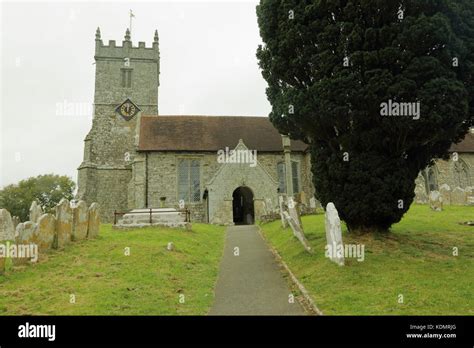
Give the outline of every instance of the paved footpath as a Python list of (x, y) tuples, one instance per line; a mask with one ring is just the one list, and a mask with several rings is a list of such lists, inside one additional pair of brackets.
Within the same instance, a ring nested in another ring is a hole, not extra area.
[[(278, 264), (259, 233), (257, 226), (233, 226), (227, 228), (224, 253), (221, 263), (215, 291), (215, 300), (209, 314), (214, 315), (306, 315), (296, 298), (294, 303), (289, 303), (290, 290), (287, 282), (283, 277)], [(235, 247), (239, 247), (239, 256), (234, 255)]]

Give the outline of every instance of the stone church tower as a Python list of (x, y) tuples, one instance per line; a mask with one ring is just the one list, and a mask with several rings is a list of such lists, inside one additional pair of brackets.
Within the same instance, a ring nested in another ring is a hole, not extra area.
[(114, 210), (127, 210), (129, 206), (143, 206), (145, 202), (134, 202), (134, 196), (127, 193), (141, 190), (133, 184), (133, 171), (139, 173), (142, 160), (136, 151), (141, 114), (158, 115), (159, 57), (159, 38), (156, 30), (152, 47), (146, 47), (144, 42), (139, 42), (137, 47), (133, 47), (128, 28), (121, 46), (116, 45), (115, 40), (110, 40), (108, 45), (103, 45), (100, 31), (98, 27), (95, 42), (95, 63), (96, 67), (95, 80), (94, 111), (92, 128), (84, 140), (84, 159), (78, 170), (78, 198), (90, 203), (95, 201), (100, 202), (103, 221), (110, 221)]

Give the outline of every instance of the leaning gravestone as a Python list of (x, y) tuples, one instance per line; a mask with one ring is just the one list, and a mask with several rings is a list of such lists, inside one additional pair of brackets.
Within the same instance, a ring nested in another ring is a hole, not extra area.
[(284, 198), (281, 194), (279, 197), (279, 210), (281, 219), (282, 227), (285, 228), (287, 227), (286, 220), (284, 214)]
[(331, 260), (339, 265), (344, 265), (344, 250), (342, 240), (342, 235), (340, 219), (337, 211), (334, 204), (331, 202), (329, 202), (326, 207), (325, 220), (325, 227), (327, 243), (326, 248), (326, 254)]
[(29, 221), (36, 223), (40, 217), (43, 213), (41, 206), (40, 207), (36, 201), (33, 201), (30, 207), (29, 214)]
[(29, 254), (31, 250), (30, 245), (34, 245), (33, 241), (33, 237), (36, 229), (36, 224), (31, 221), (27, 221), (19, 224), (16, 229), (15, 235), (16, 253), (15, 257), (12, 257), (13, 264), (16, 266), (19, 265), (27, 264), (33, 255)]
[(465, 191), (461, 188), (459, 187), (457, 187), (452, 191), (451, 196), (451, 204), (456, 205), (465, 205), (467, 202), (467, 195)]
[(88, 209), (87, 205), (84, 201), (80, 200), (75, 205), (73, 209), (72, 207), (73, 215), (72, 238), (73, 241), (82, 240), (87, 238), (88, 224)]
[(434, 190), (436, 191), (431, 191), (429, 197), (430, 208), (435, 211), (442, 211), (443, 209), (443, 199), (439, 191)]
[(70, 204), (68, 200), (63, 198), (55, 208), (56, 212), (55, 219), (56, 217), (56, 229), (55, 248), (58, 249), (64, 248), (67, 244), (71, 242), (72, 230), (72, 210)]
[(446, 205), (450, 205), (451, 203), (451, 189), (449, 185), (447, 184), (443, 184), (439, 187), (439, 191), (443, 200), (443, 204)]
[(98, 236), (99, 235), (100, 221), (99, 211), (99, 207), (98, 203), (93, 202), (95, 203), (92, 203), (88, 210), (88, 233), (87, 238), (94, 238)]

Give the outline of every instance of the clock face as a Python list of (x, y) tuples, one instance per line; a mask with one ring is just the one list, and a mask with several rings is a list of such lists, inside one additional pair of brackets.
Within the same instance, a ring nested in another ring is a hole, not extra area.
[(140, 110), (133, 102), (128, 99), (127, 100), (117, 107), (116, 111), (127, 121), (134, 117)]

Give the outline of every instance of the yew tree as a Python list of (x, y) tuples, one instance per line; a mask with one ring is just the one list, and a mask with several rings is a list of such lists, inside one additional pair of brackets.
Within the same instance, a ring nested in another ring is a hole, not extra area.
[[(313, 178), (317, 197), (324, 206), (329, 202), (333, 202), (350, 231), (385, 231), (401, 219), (413, 201), (415, 182), (418, 173), (439, 158), (448, 159), (450, 144), (460, 142), (473, 124), (474, 104), (474, 0), (262, 0), (257, 7), (258, 22), (263, 43), (256, 52), (264, 79), (268, 82), (267, 96), (272, 106), (270, 120), (281, 133), (306, 142), (311, 152)], [(381, 112), (382, 105), (390, 102), (396, 105), (419, 105), (419, 117), (394, 111), (390, 117)]]

